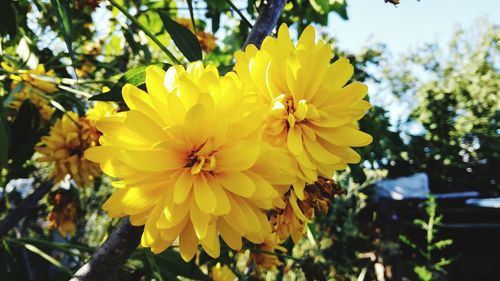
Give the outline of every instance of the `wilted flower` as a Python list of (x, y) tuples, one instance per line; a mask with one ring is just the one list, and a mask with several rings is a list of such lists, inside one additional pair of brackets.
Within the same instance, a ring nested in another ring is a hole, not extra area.
[(219, 256), (219, 233), (231, 248), (237, 250), (242, 247), (242, 236), (254, 243), (261, 243), (272, 232), (265, 210), (284, 205), (273, 185), (289, 185), (294, 180), (286, 150), (273, 147), (260, 141), (259, 133), (262, 122), (262, 109), (256, 105), (256, 97), (245, 93), (237, 76), (232, 72), (221, 78), (214, 66), (204, 67), (201, 62), (192, 63), (185, 69), (181, 66), (170, 67), (166, 73), (160, 68), (153, 66), (146, 68), (146, 79), (147, 93), (131, 85), (123, 87), (123, 97), (130, 110), (98, 120), (97, 127), (104, 134), (100, 139), (101, 146), (92, 148), (86, 151), (87, 158), (100, 163), (102, 170), (109, 175), (118, 179), (114, 184), (118, 189), (108, 200), (103, 207), (113, 218), (129, 215), (132, 225), (145, 225), (141, 244), (156, 253), (163, 251), (178, 237), (181, 255), (185, 260), (189, 260), (196, 254), (199, 243), (212, 258)]
[(283, 209), (276, 209), (271, 212), (271, 223), (273, 230), (281, 240), (285, 240), (290, 236), (296, 244), (302, 237), (306, 229), (307, 223), (313, 219), (316, 213), (320, 212), (324, 214), (327, 213), (332, 199), (335, 194), (342, 194), (342, 189), (338, 188), (333, 180), (326, 179), (320, 176), (314, 185), (307, 185), (304, 191), (304, 196), (303, 200), (298, 200), (296, 193), (293, 189), (289, 190), (285, 195), (286, 207)]
[(53, 207), (51, 211), (47, 216), (48, 226), (48, 230), (57, 229), (64, 238), (68, 236), (73, 237), (76, 231), (76, 224), (82, 215), (82, 211), (80, 207), (78, 198), (76, 194), (70, 190), (65, 190), (61, 189), (49, 195), (48, 201)]
[(273, 233), (267, 237), (264, 242), (256, 247), (256, 251), (252, 252), (251, 257), (252, 262), (254, 263), (258, 271), (265, 271), (274, 269), (278, 266), (282, 265), (282, 263), (277, 256), (276, 251), (279, 251), (283, 253), (287, 252), (286, 248), (280, 245), (281, 240), (276, 233)]
[(236, 62), (235, 69), (243, 82), (259, 95), (269, 110), (265, 139), (277, 146), (287, 148), (296, 161), (296, 170), (299, 180), (293, 185), (296, 195), (300, 200), (304, 199), (303, 189), (306, 183), (314, 183), (318, 177), (332, 178), (334, 170), (345, 169), (348, 163), (356, 163), (360, 161), (360, 157), (351, 147), (365, 146), (372, 141), (371, 136), (360, 131), (356, 123), (370, 107), (369, 103), (363, 99), (367, 92), (367, 87), (359, 82), (353, 82), (346, 85), (353, 74), (353, 67), (345, 57), (331, 63), (332, 53), (331, 45), (322, 40), (315, 41), (315, 29), (309, 25), (301, 35), (296, 46), (292, 43), (287, 26), (283, 24), (279, 29), (277, 38), (267, 37), (259, 50), (253, 45), (249, 45), (244, 52), (240, 51), (235, 54)]

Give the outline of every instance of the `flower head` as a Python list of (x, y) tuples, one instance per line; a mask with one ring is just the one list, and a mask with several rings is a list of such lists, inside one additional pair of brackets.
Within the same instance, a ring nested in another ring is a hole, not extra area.
[(75, 112), (68, 112), (51, 127), (49, 135), (41, 137), (41, 141), (35, 148), (37, 152), (44, 155), (36, 160), (39, 162), (44, 162), (53, 163), (52, 171), (49, 177), (55, 182), (61, 181), (68, 173), (78, 186), (83, 186), (91, 182), (96, 176), (100, 175), (99, 165), (88, 160), (83, 157), (84, 151), (90, 147), (98, 145), (99, 138), (101, 134), (96, 127), (94, 118), (102, 116), (106, 116), (115, 111), (115, 107), (102, 103), (96, 103), (94, 108), (89, 110), (89, 118), (85, 117), (79, 117)]
[(206, 252), (213, 257), (219, 256), (219, 233), (232, 249), (241, 249), (243, 237), (254, 243), (261, 243), (272, 232), (265, 211), (277, 205), (284, 205), (273, 185), (288, 185), (295, 179), (286, 164), (290, 162), (285, 150), (268, 145), (260, 140), (259, 134), (263, 112), (256, 102), (255, 96), (246, 94), (237, 76), (232, 72), (221, 78), (214, 66), (204, 67), (201, 62), (192, 63), (185, 69), (181, 66), (170, 67), (167, 72), (155, 66), (146, 68), (146, 79), (147, 93), (131, 85), (123, 87), (123, 97), (130, 110), (98, 120), (97, 127), (104, 134), (100, 139), (101, 146), (86, 150), (86, 158), (100, 163), (103, 172), (118, 179), (114, 184), (118, 189), (108, 200), (103, 207), (113, 217), (129, 216), (133, 225), (145, 225), (141, 244), (156, 253), (163, 251), (178, 237), (181, 255), (186, 260), (191, 260), (201, 243)]
[(353, 67), (345, 57), (331, 63), (332, 47), (322, 40), (315, 41), (315, 29), (309, 25), (303, 32), (296, 45), (292, 44), (287, 26), (283, 24), (279, 29), (277, 38), (267, 37), (263, 42), (260, 50), (250, 44), (246, 49), (235, 54), (236, 62), (235, 69), (242, 81), (258, 94), (269, 110), (265, 138), (277, 146), (287, 148), (296, 161), (296, 170), (299, 180), (293, 185), (298, 198), (302, 200), (305, 183), (314, 183), (319, 176), (332, 179), (333, 171), (346, 168), (348, 163), (356, 163), (360, 161), (360, 157), (351, 147), (365, 146), (372, 141), (371, 136), (359, 130), (356, 122), (363, 116), (371, 105), (363, 99), (367, 92), (367, 86), (357, 82), (347, 84), (353, 73)]
[[(30, 99), (34, 106), (38, 109), (41, 119), (45, 121), (49, 121), (55, 109), (50, 106), (49, 101), (46, 95), (57, 91), (57, 86), (53, 83), (39, 78), (38, 76), (54, 77), (55, 75), (54, 70), (46, 71), (44, 65), (39, 64), (36, 69), (24, 71), (22, 71), (18, 74), (11, 74), (10, 77), (12, 79), (11, 88), (21, 87), (16, 93), (13, 100), (9, 105), (10, 108), (18, 110), (23, 102), (28, 99)], [(12, 72), (16, 69), (2, 62), (1, 66), (8, 71)]]

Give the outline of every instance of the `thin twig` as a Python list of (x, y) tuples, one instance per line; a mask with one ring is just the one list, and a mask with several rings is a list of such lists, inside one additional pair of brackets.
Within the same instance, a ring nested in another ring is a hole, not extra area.
[(275, 26), (287, 1), (288, 0), (268, 0), (267, 4), (263, 4), (260, 9), (259, 14), (255, 23), (244, 45), (245, 48), (248, 44), (253, 44), (259, 48), (264, 38), (270, 34)]
[(230, 0), (226, 0), (226, 1), (229, 5), (241, 18), (249, 28), (253, 28), (253, 26), (250, 22), (241, 11), (242, 10), (238, 9), (236, 5)]

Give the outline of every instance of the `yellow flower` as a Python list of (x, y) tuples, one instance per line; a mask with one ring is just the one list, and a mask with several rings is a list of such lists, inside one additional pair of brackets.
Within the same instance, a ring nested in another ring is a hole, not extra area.
[[(10, 103), (9, 107), (13, 109), (18, 110), (21, 105), (26, 99), (30, 99), (33, 104), (39, 111), (41, 119), (45, 121), (49, 121), (54, 110), (50, 105), (46, 94), (54, 93), (58, 90), (56, 85), (53, 83), (37, 77), (38, 76), (54, 77), (55, 75), (54, 70), (46, 71), (43, 64), (39, 64), (36, 69), (30, 70), (19, 70), (20, 74), (11, 74), (10, 77), (12, 79), (11, 88), (14, 89), (19, 86), (22, 81), (24, 83), (21, 88), (14, 96), (14, 100)], [(3, 62), (1, 63), (1, 67), (10, 72), (15, 72), (14, 68)]]
[(278, 251), (283, 253), (287, 252), (286, 248), (280, 245), (280, 240), (279, 236), (275, 233), (273, 233), (265, 239), (264, 243), (258, 246), (257, 251), (252, 253), (251, 256), (252, 261), (254, 262), (258, 271), (265, 271), (274, 269), (278, 266), (283, 265), (276, 254), (272, 254)]
[(236, 276), (230, 268), (226, 265), (221, 266), (221, 264), (217, 262), (216, 266), (212, 267), (211, 274), (212, 280), (217, 281), (231, 281), (238, 280), (237, 276)]
[(331, 179), (335, 170), (345, 169), (348, 163), (356, 163), (360, 161), (360, 157), (351, 147), (367, 146), (372, 140), (371, 136), (358, 130), (357, 122), (369, 108), (370, 104), (363, 99), (367, 92), (367, 87), (357, 81), (347, 84), (353, 73), (353, 67), (346, 58), (341, 58), (333, 63), (329, 63), (333, 55), (331, 46), (322, 40), (315, 41), (315, 29), (309, 25), (301, 35), (296, 47), (291, 40), (287, 26), (283, 24), (279, 29), (277, 38), (268, 37), (263, 41), (260, 51), (253, 45), (249, 45), (244, 52), (240, 51), (235, 54), (236, 63), (235, 69), (242, 81), (258, 94), (269, 110), (264, 138), (278, 147), (286, 147), (297, 161), (296, 172), (299, 179), (294, 185), (294, 189), (299, 199), (303, 200), (303, 191), (305, 183), (314, 183), (320, 175)]
[(162, 251), (179, 237), (180, 252), (184, 260), (190, 260), (195, 255), (200, 244), (211, 257), (218, 257), (220, 252), (219, 233), (231, 249), (241, 249), (243, 237), (254, 243), (262, 243), (271, 231), (265, 210), (284, 205), (273, 185), (289, 185), (294, 180), (286, 150), (273, 147), (260, 141), (259, 134), (262, 123), (262, 108), (255, 105), (257, 97), (245, 94), (237, 76), (232, 72), (221, 78), (214, 66), (204, 67), (201, 62), (194, 62), (187, 67), (173, 66), (165, 73), (162, 69), (153, 66), (146, 69), (146, 79), (147, 93), (131, 85), (123, 87), (123, 97), (130, 110), (98, 120), (97, 127), (104, 134), (100, 139), (101, 146), (86, 150), (87, 158), (100, 164), (105, 173), (120, 180), (113, 183), (117, 190), (102, 207), (113, 217), (130, 216), (132, 225), (145, 225), (141, 241), (141, 246), (150, 247), (155, 254)]
[(108, 116), (115, 111), (115, 107), (109, 104), (100, 102), (96, 102), (94, 108), (88, 110), (89, 117), (79, 117), (75, 112), (66, 112), (64, 116), (56, 122), (50, 131), (49, 135), (42, 137), (41, 142), (34, 148), (44, 156), (37, 159), (38, 162), (46, 162), (53, 163), (53, 167), (49, 178), (56, 182), (61, 181), (68, 173), (78, 186), (83, 186), (93, 181), (94, 177), (100, 175), (99, 165), (90, 161), (83, 157), (84, 151), (90, 147), (98, 145), (101, 134), (96, 127), (94, 118), (98, 118), (102, 116)]
[(116, 112), (118, 108), (116, 104), (112, 103), (104, 102), (100, 102), (98, 101), (93, 103), (95, 104), (85, 113), (86, 118), (94, 122), (95, 122), (100, 119), (106, 117), (111, 116), (116, 113)]
[(49, 103), (47, 98), (42, 95), (44, 94), (36, 93), (29, 91), (23, 90), (14, 95), (14, 100), (9, 104), (9, 108), (11, 108), (17, 111), (25, 100), (29, 99), (38, 111), (40, 115), (41, 120), (46, 121), (44, 122), (50, 121), (52, 115), (55, 110)]

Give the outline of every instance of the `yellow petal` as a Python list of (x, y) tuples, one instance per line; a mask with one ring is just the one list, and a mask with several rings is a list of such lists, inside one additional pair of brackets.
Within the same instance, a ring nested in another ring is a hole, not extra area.
[(132, 110), (127, 112), (127, 116), (125, 122), (126, 125), (133, 131), (139, 135), (143, 136), (149, 140), (153, 143), (158, 142), (164, 140), (168, 137), (160, 126), (156, 122), (152, 120), (144, 114), (138, 111)]
[(213, 258), (218, 258), (220, 254), (220, 243), (215, 223), (211, 223), (213, 224), (209, 224), (207, 234), (203, 239), (199, 239), (203, 247), (207, 254), (211, 256)]
[(231, 208), (230, 203), (225, 191), (215, 179), (213, 176), (209, 175), (208, 177), (207, 175), (207, 180), (208, 184), (214, 193), (215, 196), (217, 200), (217, 204), (215, 209), (214, 211), (214, 215), (219, 216), (225, 215), (229, 213), (230, 209)]
[(353, 74), (354, 70), (353, 66), (352, 66), (347, 58), (340, 58), (328, 67), (328, 69), (323, 82), (330, 84), (331, 89), (339, 89), (346, 84)]
[(183, 260), (187, 262), (191, 260), (197, 252), (199, 241), (196, 235), (192, 224), (188, 222), (179, 236), (179, 244), (181, 256)]
[(216, 160), (216, 164), (217, 168), (223, 171), (232, 170), (239, 171), (246, 170), (253, 166), (257, 160), (260, 150), (260, 144), (256, 141), (241, 141), (230, 146), (224, 147), (218, 150), (214, 155)]
[(317, 135), (329, 142), (336, 145), (341, 146), (349, 146), (356, 147), (365, 146), (372, 142), (372, 138), (370, 135), (363, 132), (362, 131), (345, 126), (334, 128), (327, 128), (315, 127), (315, 131)]
[(186, 161), (183, 155), (178, 151), (169, 150), (161, 149), (153, 149), (149, 150), (134, 150), (122, 151), (118, 156), (119, 160), (139, 170), (146, 171), (162, 171), (166, 170), (179, 169), (185, 166)]
[(191, 221), (195, 230), (196, 234), (196, 236), (200, 239), (204, 238), (207, 232), (209, 222), (211, 218), (211, 215), (200, 211), (194, 199), (191, 203), (190, 214)]
[(305, 138), (305, 142), (304, 144), (307, 151), (316, 161), (327, 164), (334, 164), (339, 162), (340, 158), (337, 156), (331, 153), (322, 146), (318, 142), (314, 141), (312, 141), (308, 138)]
[(180, 204), (184, 202), (188, 196), (191, 190), (192, 186), (194, 182), (194, 178), (193, 176), (188, 169), (183, 169), (182, 173), (178, 177), (174, 187), (174, 195), (173, 199), (175, 204)]
[(242, 245), (242, 240), (240, 235), (223, 219), (219, 219), (217, 222), (218, 228), (219, 231), (227, 245), (232, 249), (237, 251), (241, 249)]
[(303, 145), (302, 140), (301, 129), (297, 126), (295, 126), (295, 127), (289, 130), (287, 137), (287, 144), (289, 149), (292, 154), (297, 155), (302, 153), (303, 151)]
[(243, 197), (249, 197), (253, 195), (256, 189), (255, 185), (249, 177), (242, 172), (236, 171), (230, 171), (228, 172), (222, 172), (215, 174), (215, 178), (225, 189)]
[(208, 184), (206, 178), (202, 175), (197, 175), (194, 180), (194, 194), (197, 205), (202, 212), (209, 213), (213, 213), (215, 209), (217, 203), (217, 199), (214, 193)]

